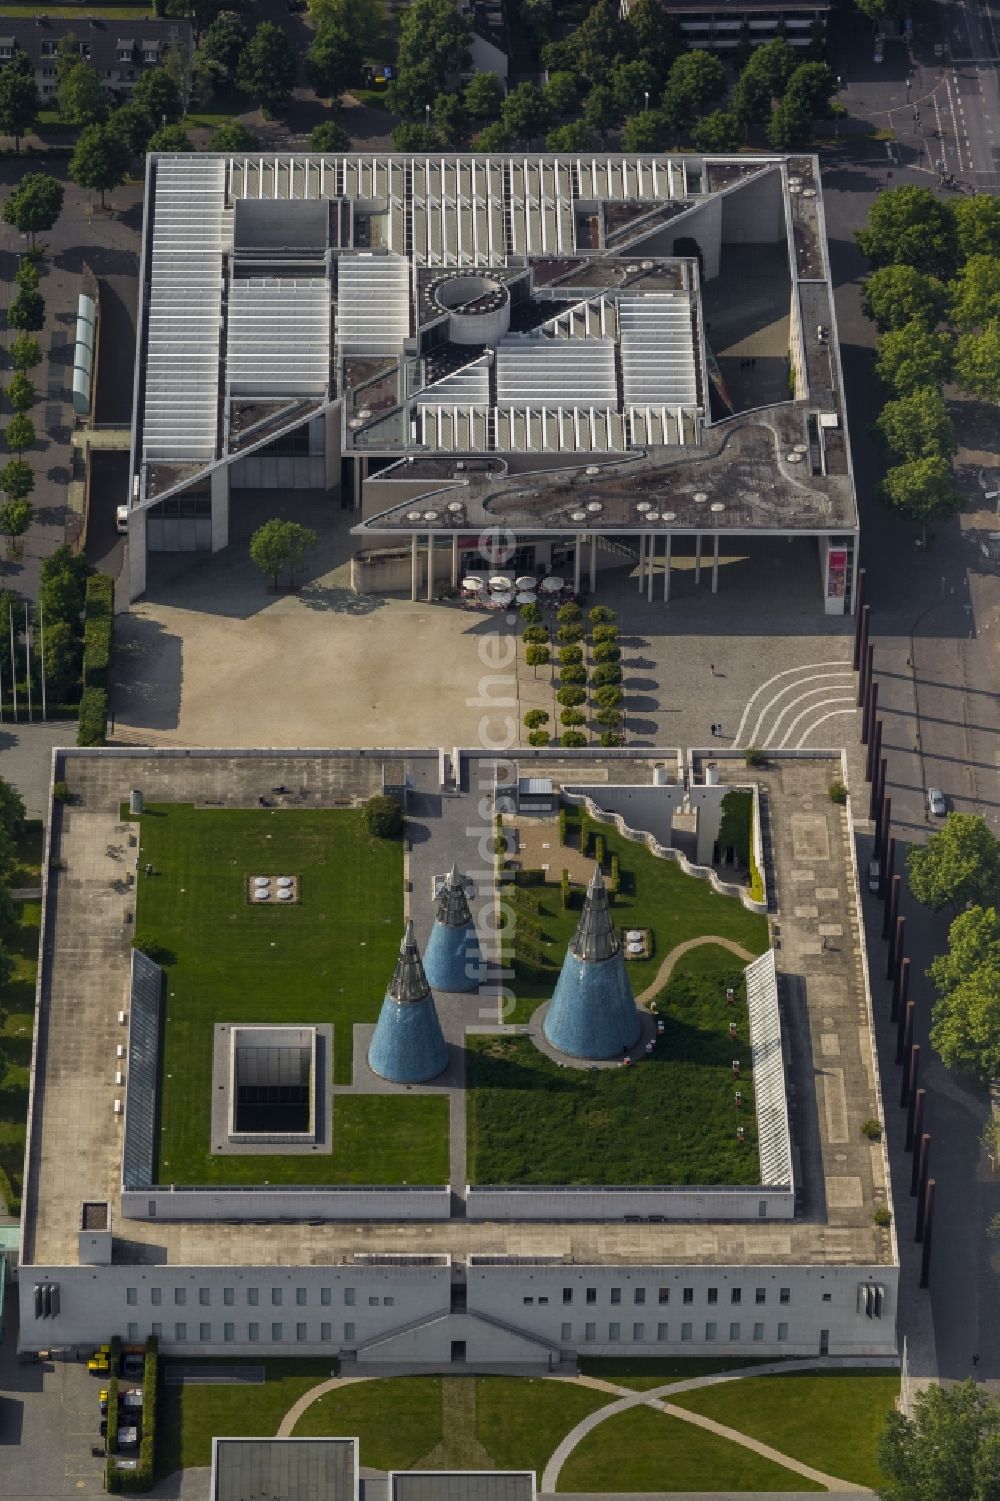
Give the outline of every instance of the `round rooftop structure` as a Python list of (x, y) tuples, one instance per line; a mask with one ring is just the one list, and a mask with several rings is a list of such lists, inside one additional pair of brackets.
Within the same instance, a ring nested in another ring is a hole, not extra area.
[(495, 346), (508, 331), (510, 323), (510, 298), (507, 286), (499, 279), (486, 274), (460, 274), (441, 278), (432, 285), (431, 294), (436, 305), (449, 313), (449, 339), (459, 345)]

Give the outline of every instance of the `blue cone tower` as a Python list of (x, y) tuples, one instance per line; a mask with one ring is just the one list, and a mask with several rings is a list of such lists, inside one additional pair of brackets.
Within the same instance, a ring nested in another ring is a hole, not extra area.
[(448, 1065), (449, 1056), (414, 934), (412, 922), (408, 920), (394, 972), (369, 1046), (368, 1062), (374, 1073), (394, 1083), (407, 1084), (424, 1083), (442, 1073)]
[(614, 926), (599, 866), (595, 866), (578, 926), (566, 954), (555, 991), (544, 1020), (543, 1031), (548, 1041), (558, 1050), (574, 1058), (607, 1059), (621, 1054), (639, 1040), (642, 1025), (627, 972), (620, 938)]
[(475, 991), (479, 989), (481, 966), (481, 954), (463, 879), (454, 865), (439, 893), (434, 923), (424, 954), (424, 969), (431, 987), (436, 990), (455, 992)]

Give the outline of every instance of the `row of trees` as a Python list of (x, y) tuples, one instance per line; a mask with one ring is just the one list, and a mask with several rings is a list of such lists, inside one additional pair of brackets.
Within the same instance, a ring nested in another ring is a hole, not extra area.
[(863, 290), (863, 311), (877, 324), (876, 370), (894, 396), (884, 407), (875, 427), (897, 461), (887, 472), (882, 487), (883, 498), (903, 515), (923, 523), (956, 513), (963, 500), (953, 481), (951, 461), (957, 447), (953, 426), (941, 389), (951, 379), (971, 394), (992, 401), (1000, 401), (1000, 201), (981, 195), (946, 204), (925, 188), (907, 186), (882, 194), (872, 207), (867, 228), (856, 233), (859, 246), (875, 267)]
[[(584, 660), (586, 637), (581, 606), (569, 601), (558, 609), (556, 635), (560, 684), (556, 692), (561, 730), (558, 744), (567, 747), (586, 746), (585, 723), (589, 681), (594, 719), (600, 730), (600, 743), (604, 746), (622, 745), (622, 680), (621, 657), (615, 613), (605, 606), (596, 606), (589, 611), (591, 661), (594, 669), (592, 677)], [(551, 663), (551, 648), (548, 629), (541, 623), (541, 607), (529, 604), (522, 608), (526, 664), (535, 667)], [(547, 746), (550, 742), (550, 713), (539, 708), (528, 710), (523, 719), (532, 746)]]

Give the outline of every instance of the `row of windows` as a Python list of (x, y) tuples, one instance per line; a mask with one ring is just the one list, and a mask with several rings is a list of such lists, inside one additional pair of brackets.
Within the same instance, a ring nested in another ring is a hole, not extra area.
[[(631, 1327), (631, 1342), (644, 1342), (647, 1338), (647, 1325), (643, 1322), (634, 1322)], [(607, 1342), (612, 1343), (622, 1341), (622, 1325), (617, 1322), (609, 1322), (607, 1329)], [(669, 1323), (659, 1321), (656, 1325), (656, 1341), (660, 1343), (670, 1342)], [(690, 1342), (694, 1340), (694, 1326), (692, 1322), (682, 1322), (680, 1326), (680, 1342)], [(718, 1338), (718, 1324), (709, 1320), (704, 1327), (704, 1342), (715, 1342)], [(743, 1338), (741, 1322), (729, 1323), (729, 1341), (738, 1342)], [(598, 1338), (596, 1323), (586, 1323), (584, 1327), (584, 1342), (595, 1342)], [(765, 1323), (756, 1321), (753, 1325), (753, 1342), (765, 1341)], [(574, 1337), (572, 1323), (562, 1323), (560, 1339), (571, 1343)], [(788, 1338), (788, 1323), (777, 1324), (777, 1340), (784, 1343)]]
[[(41, 57), (50, 58), (58, 56), (58, 43), (53, 40), (43, 40), (40, 47)], [(142, 60), (147, 63), (157, 63), (160, 59), (160, 52), (158, 47), (142, 49)], [(134, 57), (134, 48), (118, 48), (117, 57), (120, 62), (132, 62)], [(77, 49), (81, 58), (90, 59), (92, 52), (91, 44), (85, 41), (77, 43)], [(0, 48), (0, 57), (11, 57), (13, 48)]]
[[(198, 1326), (197, 1341), (207, 1343), (213, 1343), (217, 1338), (214, 1326), (209, 1322), (200, 1322)], [(273, 1322), (265, 1326), (265, 1337), (269, 1326), (271, 1342), (283, 1342), (285, 1338), (285, 1325), (281, 1322)], [(179, 1320), (173, 1326), (173, 1340), (178, 1343), (188, 1343), (188, 1323)], [(251, 1321), (246, 1326), (246, 1342), (255, 1343), (261, 1340), (261, 1323)], [(224, 1322), (222, 1328), (222, 1342), (236, 1342), (236, 1324), (231, 1322)], [(294, 1338), (296, 1342), (307, 1342), (309, 1338), (306, 1322), (296, 1322)], [(329, 1343), (334, 1339), (332, 1322), (320, 1323), (320, 1341)], [(128, 1322), (126, 1336), (131, 1343), (141, 1339), (138, 1322)], [(348, 1322), (343, 1325), (343, 1343), (352, 1343), (355, 1339), (355, 1323)], [(152, 1322), (149, 1332), (159, 1338), (165, 1336), (163, 1323)], [(195, 1338), (192, 1325), (192, 1340)]]
[[(367, 1302), (369, 1307), (394, 1306), (395, 1298), (391, 1295), (380, 1296), (368, 1295)], [(245, 1289), (247, 1306), (258, 1306), (260, 1302), (260, 1288), (253, 1286)], [(236, 1306), (236, 1289), (232, 1287), (222, 1287), (222, 1301), (224, 1306)], [(199, 1306), (206, 1307), (211, 1306), (211, 1288), (200, 1286), (197, 1290)], [(306, 1306), (309, 1301), (307, 1287), (295, 1287), (295, 1306)], [(175, 1305), (184, 1306), (187, 1302), (187, 1287), (174, 1287), (173, 1300)], [(270, 1290), (270, 1301), (272, 1306), (282, 1306), (284, 1288), (273, 1286)], [(149, 1301), (152, 1306), (160, 1306), (162, 1302), (162, 1288), (153, 1285), (149, 1290)], [(330, 1306), (333, 1301), (333, 1289), (329, 1287), (320, 1287), (320, 1306)], [(137, 1306), (139, 1299), (139, 1289), (135, 1287), (126, 1287), (126, 1303), (130, 1306)], [(348, 1306), (354, 1306), (356, 1301), (356, 1289), (346, 1286), (343, 1290), (343, 1303)]]
[[(198, 1322), (197, 1340), (208, 1344), (217, 1340), (216, 1327), (210, 1322)], [(265, 1329), (269, 1329), (271, 1342), (280, 1343), (285, 1341), (285, 1323), (273, 1320)], [(638, 1343), (647, 1341), (647, 1326), (645, 1322), (634, 1322), (631, 1327), (631, 1341)], [(187, 1321), (177, 1321), (173, 1327), (173, 1338), (176, 1343), (186, 1343), (189, 1337)], [(246, 1326), (245, 1341), (253, 1343), (261, 1341), (261, 1324), (251, 1320)], [(622, 1325), (618, 1322), (608, 1322), (606, 1342), (613, 1343), (622, 1341)], [(656, 1342), (667, 1343), (670, 1339), (670, 1326), (664, 1321), (655, 1324)], [(693, 1322), (681, 1322), (679, 1336), (680, 1342), (691, 1342), (695, 1339)], [(709, 1321), (704, 1324), (704, 1342), (716, 1342), (719, 1337), (717, 1322)], [(294, 1324), (294, 1338), (296, 1342), (309, 1342), (308, 1324), (304, 1321)], [(742, 1324), (735, 1321), (728, 1324), (728, 1338), (731, 1343), (743, 1340)], [(232, 1322), (224, 1322), (222, 1326), (222, 1342), (236, 1342), (236, 1325)], [(343, 1326), (343, 1342), (348, 1345), (356, 1340), (356, 1326), (354, 1322), (345, 1322)], [(589, 1321), (584, 1327), (584, 1342), (596, 1342), (598, 1338), (598, 1324)], [(320, 1342), (330, 1342), (334, 1339), (332, 1323), (324, 1322), (320, 1324)], [(127, 1324), (127, 1339), (133, 1343), (141, 1338), (138, 1321)], [(561, 1324), (560, 1338), (570, 1344), (574, 1338), (573, 1325), (569, 1322)], [(754, 1322), (752, 1336), (753, 1342), (763, 1342), (765, 1338), (765, 1323)], [(786, 1342), (788, 1338), (788, 1323), (777, 1324), (777, 1342)], [(150, 1333), (162, 1338), (165, 1326), (154, 1321), (150, 1326)], [(292, 1338), (290, 1325), (288, 1339)]]
[[(637, 1306), (647, 1302), (647, 1288), (638, 1286), (633, 1289), (633, 1301)], [(598, 1302), (598, 1288), (588, 1286), (585, 1290), (585, 1303), (592, 1306)], [(737, 1306), (743, 1302), (743, 1288), (733, 1286), (730, 1290), (730, 1303)], [(670, 1287), (660, 1286), (657, 1290), (657, 1301), (661, 1306), (670, 1302)], [(706, 1291), (706, 1302), (713, 1306), (719, 1302), (719, 1288), (710, 1286)], [(682, 1290), (682, 1301), (686, 1306), (694, 1303), (694, 1288), (685, 1286)], [(764, 1305), (767, 1300), (767, 1288), (756, 1287), (754, 1300), (756, 1305)], [(562, 1301), (565, 1306), (574, 1302), (574, 1288), (565, 1286), (562, 1290)], [(622, 1303), (622, 1288), (610, 1287), (610, 1304)], [(782, 1286), (779, 1290), (779, 1304), (786, 1305), (790, 1303), (790, 1288)], [(523, 1302), (529, 1305), (535, 1302), (535, 1297), (525, 1295)], [(541, 1305), (548, 1304), (548, 1297), (540, 1296), (536, 1301)]]

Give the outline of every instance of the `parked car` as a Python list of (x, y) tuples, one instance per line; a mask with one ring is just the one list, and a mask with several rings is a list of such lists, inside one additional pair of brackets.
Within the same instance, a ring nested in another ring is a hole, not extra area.
[(116, 529), (119, 534), (127, 534), (128, 530), (128, 523), (129, 509), (127, 504), (121, 504), (116, 507), (115, 519), (116, 523)]
[(879, 859), (873, 859), (868, 862), (867, 875), (867, 883), (869, 891), (874, 894), (879, 894), (881, 887), (881, 865)]
[(139, 1354), (126, 1354), (122, 1362), (122, 1375), (127, 1379), (143, 1378), (144, 1358)]
[(939, 787), (928, 787), (927, 792), (927, 802), (929, 813), (936, 817), (943, 817), (946, 813), (946, 804), (943, 792)]

